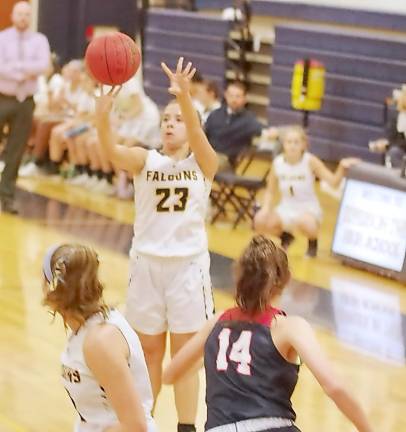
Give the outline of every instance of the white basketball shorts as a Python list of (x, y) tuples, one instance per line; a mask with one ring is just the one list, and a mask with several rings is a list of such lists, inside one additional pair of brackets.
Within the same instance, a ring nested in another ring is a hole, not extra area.
[(310, 214), (315, 217), (316, 221), (321, 224), (322, 218), (322, 211), (318, 202), (300, 203), (291, 203), (281, 202), (275, 209), (276, 212), (282, 220), (283, 228), (288, 231), (296, 228), (297, 223), (301, 216), (306, 213)]
[(130, 278), (126, 306), (126, 318), (134, 329), (144, 334), (153, 335), (168, 331), (172, 333), (189, 333), (198, 331), (208, 319), (212, 318), (214, 311), (214, 304), (210, 276), (210, 258), (208, 252), (191, 257), (169, 258), (154, 257), (137, 253), (130, 261)]

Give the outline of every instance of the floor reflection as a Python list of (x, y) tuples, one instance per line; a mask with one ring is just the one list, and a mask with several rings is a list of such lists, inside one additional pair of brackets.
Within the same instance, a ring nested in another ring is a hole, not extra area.
[(66, 204), (54, 199), (49, 198), (22, 190), (18, 190), (18, 197), (20, 214), (24, 219), (33, 220), (42, 225), (51, 228), (57, 229), (80, 238), (82, 238), (104, 247), (110, 248), (116, 251), (128, 254), (131, 244), (133, 229), (132, 225), (120, 223), (112, 219), (84, 209)]
[[(368, 286), (364, 283), (342, 279), (338, 276), (332, 276), (331, 291), (298, 281), (292, 280), (284, 291), (281, 301), (281, 306), (288, 314), (298, 314), (313, 323), (333, 331), (339, 340), (355, 348), (382, 359), (404, 364), (406, 357), (405, 347), (406, 329), (406, 316), (401, 313), (398, 296)], [(130, 248), (133, 231), (132, 226), (81, 208), (68, 205), (59, 201), (19, 189), (18, 194), (21, 216), (29, 220), (34, 220), (41, 225), (59, 230), (127, 255)], [(233, 293), (232, 268), (232, 260), (219, 254), (211, 253), (211, 266), (213, 287)]]
[(391, 360), (401, 363), (405, 363), (405, 345), (404, 341), (405, 317), (401, 314), (398, 296), (371, 288), (363, 284), (339, 278), (332, 277), (332, 299), (335, 322), (336, 335), (338, 339), (380, 358)]
[(287, 313), (300, 315), (306, 318), (311, 322), (332, 330), (340, 341), (380, 359), (405, 364), (406, 356), (406, 316), (401, 313), (399, 299), (397, 295), (374, 289), (362, 283), (334, 276), (331, 282), (331, 291), (297, 281), (292, 282), (282, 297), (282, 307)]

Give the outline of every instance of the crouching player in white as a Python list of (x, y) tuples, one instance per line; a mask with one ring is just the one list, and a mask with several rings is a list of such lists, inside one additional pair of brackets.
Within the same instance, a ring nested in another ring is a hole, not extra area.
[[(170, 80), (169, 93), (177, 97), (165, 107), (161, 125), (162, 151), (148, 150), (138, 147), (129, 148), (118, 146), (109, 122), (115, 91), (97, 99), (97, 125), (100, 144), (114, 165), (133, 174), (134, 178), (136, 215), (131, 253), (131, 264), (126, 317), (139, 335), (146, 358), (155, 400), (161, 387), (162, 363), (166, 346), (166, 332), (169, 330), (172, 356), (199, 330), (212, 315), (214, 309), (209, 271), (209, 259), (207, 239), (204, 222), (211, 185), (218, 165), (217, 157), (202, 129), (198, 115), (193, 106), (189, 90), (190, 81), (196, 71), (189, 62), (183, 69), (183, 58), (180, 58), (174, 73), (164, 63), (162, 67)], [(178, 432), (195, 432), (198, 391), (198, 372), (175, 385), (175, 399), (178, 417)]]
[[(308, 249), (306, 255), (310, 257), (316, 257), (318, 248), (318, 238), (322, 217), (322, 211), (314, 188), (316, 177), (324, 181), (330, 186), (334, 188), (338, 186), (349, 168), (359, 161), (355, 158), (345, 158), (340, 161), (335, 172), (331, 172), (320, 159), (307, 151), (308, 145), (308, 139), (304, 130), (299, 126), (291, 126), (286, 128), (281, 137), (284, 152), (275, 158), (273, 165), (267, 180), (267, 187), (264, 195), (263, 206), (256, 215), (254, 221), (254, 227), (257, 232), (265, 234), (280, 236), (281, 240), (281, 246), (286, 250), (294, 239), (292, 233), (296, 228), (308, 238)], [(278, 206), (274, 207), (273, 202), (274, 196), (278, 191), (281, 198)]]

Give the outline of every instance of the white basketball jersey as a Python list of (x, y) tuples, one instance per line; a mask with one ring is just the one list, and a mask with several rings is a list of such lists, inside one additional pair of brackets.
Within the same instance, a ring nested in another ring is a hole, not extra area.
[(314, 189), (315, 177), (310, 166), (310, 154), (305, 152), (302, 158), (298, 163), (293, 165), (286, 162), (283, 154), (276, 157), (273, 163), (274, 171), (279, 183), (279, 187), (281, 195), (281, 202), (285, 204), (293, 204), (298, 205), (302, 204), (319, 203)]
[(156, 428), (151, 415), (153, 400), (151, 385), (141, 345), (137, 335), (122, 315), (117, 311), (111, 310), (106, 321), (101, 314), (96, 314), (87, 320), (77, 333), (70, 336), (67, 346), (61, 357), (62, 367), (62, 380), (79, 416), (74, 432), (102, 432), (109, 426), (116, 424), (118, 420), (116, 415), (108, 400), (104, 391), (92, 374), (85, 362), (83, 351), (83, 345), (88, 329), (103, 322), (111, 324), (117, 327), (123, 335), (127, 342), (130, 350), (130, 356), (128, 362), (135, 387), (143, 405), (148, 425), (148, 432), (155, 432)]
[(177, 161), (154, 150), (149, 150), (145, 165), (141, 173), (134, 178), (135, 200), (135, 207), (136, 211), (134, 229), (134, 237), (130, 256), (134, 257), (136, 253), (165, 257), (186, 257), (196, 255), (207, 250), (208, 245), (205, 227), (205, 216), (212, 182), (205, 178), (193, 154), (191, 154), (185, 159)]

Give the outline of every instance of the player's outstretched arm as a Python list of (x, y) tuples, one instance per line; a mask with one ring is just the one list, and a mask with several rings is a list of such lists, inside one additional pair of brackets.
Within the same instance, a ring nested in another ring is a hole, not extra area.
[(267, 179), (266, 188), (264, 193), (262, 207), (268, 212), (272, 209), (273, 199), (276, 193), (278, 186), (278, 180), (273, 168), (274, 167), (272, 167), (267, 177)]
[(195, 156), (197, 162), (205, 177), (211, 180), (213, 179), (218, 167), (218, 158), (216, 153), (210, 144), (203, 129), (197, 112), (193, 105), (192, 99), (190, 93), (190, 82), (196, 71), (190, 62), (183, 68), (183, 57), (179, 57), (176, 69), (173, 73), (164, 62), (160, 65), (168, 77), (170, 81), (169, 93), (175, 96), (179, 104), (181, 111), (183, 120), (186, 126), (189, 145)]
[(147, 156), (147, 150), (140, 147), (135, 147), (129, 148), (124, 146), (118, 145), (116, 135), (113, 130), (111, 124), (110, 116), (112, 109), (114, 98), (117, 94), (118, 90), (113, 87), (109, 94), (104, 94), (101, 86), (101, 95), (96, 98), (96, 112), (95, 121), (100, 145), (102, 150), (105, 154), (106, 158), (112, 162), (116, 168), (124, 170), (136, 176), (143, 169)]
[(127, 343), (119, 330), (115, 327), (109, 324), (103, 324), (90, 330), (84, 342), (84, 355), (86, 363), (100, 385), (104, 390), (108, 399), (116, 413), (119, 423), (109, 428), (103, 432), (147, 432), (147, 424), (144, 411), (141, 400), (134, 387), (133, 379), (128, 365), (129, 349)]
[(207, 322), (203, 328), (198, 332), (178, 351), (164, 371), (162, 378), (162, 382), (167, 385), (173, 384), (193, 370), (203, 356), (204, 352), (204, 346), (207, 339), (218, 319), (219, 315), (218, 313), (217, 315)]
[(338, 167), (334, 173), (331, 172), (320, 159), (313, 155), (311, 156), (310, 163), (312, 170), (317, 177), (326, 182), (333, 188), (338, 186), (345, 175), (348, 169), (352, 166), (360, 162), (360, 160), (356, 158), (345, 158), (340, 161)]
[(322, 350), (317, 340), (314, 332), (309, 323), (301, 317), (291, 316), (286, 319), (284, 323), (286, 338), (315, 377), (325, 392), (335, 403), (340, 410), (355, 426), (359, 432), (372, 432), (373, 430), (364, 411), (358, 402), (350, 393), (343, 384), (341, 380), (337, 377), (326, 356)]
[(261, 207), (259, 211), (255, 214), (253, 226), (254, 226), (254, 230), (258, 233), (262, 233), (266, 234), (268, 230), (267, 226), (268, 226), (269, 217), (272, 210), (273, 200), (277, 190), (278, 186), (278, 180), (272, 167), (270, 173), (268, 174), (266, 188), (264, 193)]

